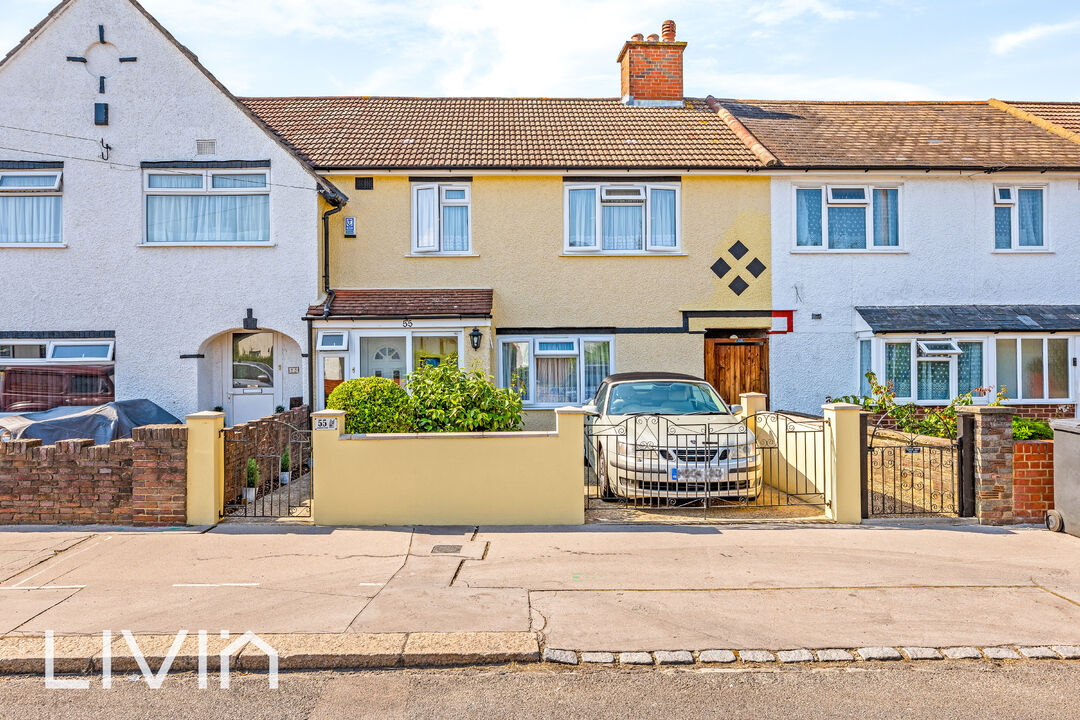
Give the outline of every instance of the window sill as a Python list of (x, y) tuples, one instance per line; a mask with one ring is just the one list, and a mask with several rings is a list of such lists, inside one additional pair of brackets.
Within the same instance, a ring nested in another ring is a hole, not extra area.
[(646, 257), (650, 258), (665, 257), (687, 257), (689, 253), (675, 251), (671, 252), (648, 251), (628, 252), (564, 252), (558, 257), (584, 257), (593, 258), (616, 257)]
[(0, 248), (9, 249), (21, 248), (34, 249), (61, 249), (69, 247), (66, 243), (0, 243)]
[(992, 254), (1009, 255), (1040, 254), (1054, 254), (1054, 251), (1046, 248), (1033, 248), (1029, 249), (1023, 248), (1016, 248), (1012, 249), (995, 249), (991, 251)]
[(794, 255), (892, 255), (909, 254), (908, 250), (901, 248), (875, 249), (793, 249), (789, 252)]
[(480, 257), (479, 253), (412, 253), (406, 254), (402, 257), (409, 258), (457, 258)]
[(276, 242), (166, 242), (154, 243), (145, 242), (138, 245), (140, 248), (177, 247), (254, 247), (263, 248), (276, 246)]

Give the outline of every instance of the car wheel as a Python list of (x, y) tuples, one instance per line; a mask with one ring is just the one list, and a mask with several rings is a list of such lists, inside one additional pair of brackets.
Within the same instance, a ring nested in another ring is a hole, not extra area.
[(608, 463), (603, 450), (602, 445), (598, 449), (596, 468), (596, 474), (600, 497), (602, 500), (609, 501), (617, 499), (616, 495), (612, 492), (608, 480)]

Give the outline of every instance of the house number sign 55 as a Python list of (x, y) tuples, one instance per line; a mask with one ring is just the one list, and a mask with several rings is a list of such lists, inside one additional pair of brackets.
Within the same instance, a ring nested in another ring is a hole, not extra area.
[(409, 319), (403, 319), (402, 324), (403, 328), (409, 328), (413, 327), (413, 321)]
[(314, 429), (317, 430), (327, 430), (334, 431), (338, 430), (338, 418), (334, 417), (316, 417)]

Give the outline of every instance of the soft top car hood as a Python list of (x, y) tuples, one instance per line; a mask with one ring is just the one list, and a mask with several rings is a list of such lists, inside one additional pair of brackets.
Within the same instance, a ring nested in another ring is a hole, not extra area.
[(706, 440), (724, 445), (739, 445), (756, 442), (756, 438), (743, 421), (733, 414), (701, 415), (677, 415), (646, 414), (642, 415), (607, 415), (597, 419), (597, 426), (616, 428), (626, 427), (625, 439), (629, 442), (651, 441), (661, 445), (660, 435), (682, 436), (707, 436)]

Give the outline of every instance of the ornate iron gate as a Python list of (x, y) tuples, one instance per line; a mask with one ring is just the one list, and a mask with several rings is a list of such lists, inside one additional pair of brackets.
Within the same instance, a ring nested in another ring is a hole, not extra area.
[(311, 478), (311, 437), (309, 431), (278, 420), (266, 418), (249, 424), (223, 430), (225, 451), (224, 518), (311, 518), (312, 483)]
[(868, 419), (865, 414), (862, 418), (862, 431), (865, 456), (862, 471), (862, 489), (863, 517), (942, 516), (974, 516), (973, 443), (973, 418), (961, 416), (958, 421), (957, 438), (934, 438), (880, 428), (881, 419), (873, 428), (868, 428)]
[(732, 516), (717, 510), (745, 508), (790, 508), (788, 515), (821, 515), (826, 504), (825, 489), (832, 468), (826, 455), (825, 419), (763, 411), (740, 421), (702, 420), (693, 416), (635, 415), (608, 424), (594, 418), (587, 421), (585, 437), (585, 502), (594, 519), (603, 510), (673, 511), (674, 515), (690, 513), (703, 518)]

